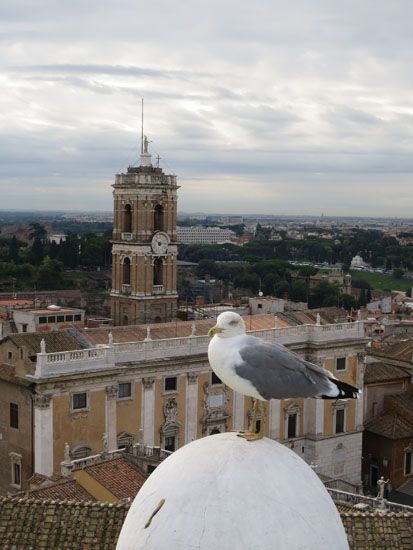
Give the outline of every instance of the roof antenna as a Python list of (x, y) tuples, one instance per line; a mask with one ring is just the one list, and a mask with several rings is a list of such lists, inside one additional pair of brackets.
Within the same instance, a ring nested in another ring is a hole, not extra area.
[(144, 128), (144, 98), (142, 98), (141, 101), (141, 154), (143, 154), (144, 150), (144, 134), (143, 136)]

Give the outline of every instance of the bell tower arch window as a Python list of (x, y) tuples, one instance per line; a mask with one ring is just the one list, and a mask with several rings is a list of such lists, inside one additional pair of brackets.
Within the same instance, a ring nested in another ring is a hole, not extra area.
[(154, 231), (163, 231), (164, 229), (164, 211), (163, 206), (159, 204), (155, 206), (154, 215)]
[(130, 285), (131, 275), (131, 262), (129, 258), (125, 258), (123, 263), (122, 276), (122, 283), (128, 285)]
[(132, 231), (132, 208), (130, 204), (126, 204), (124, 208), (123, 217), (123, 232), (127, 233), (131, 233)]
[(156, 258), (154, 262), (153, 277), (153, 285), (163, 285), (163, 263), (161, 258)]

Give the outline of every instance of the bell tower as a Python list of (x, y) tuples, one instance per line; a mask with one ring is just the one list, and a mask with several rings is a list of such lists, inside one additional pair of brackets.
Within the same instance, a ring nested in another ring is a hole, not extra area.
[(136, 167), (129, 166), (126, 173), (117, 174), (113, 185), (114, 209), (114, 221), (112, 245), (112, 270), (111, 315), (115, 325), (127, 325), (170, 321), (176, 318), (177, 311), (176, 268), (177, 253), (176, 230), (177, 202), (177, 191), (179, 187), (175, 175), (166, 175), (159, 166), (152, 166), (151, 155), (148, 151), (148, 140), (145, 135), (140, 158), (140, 165)]

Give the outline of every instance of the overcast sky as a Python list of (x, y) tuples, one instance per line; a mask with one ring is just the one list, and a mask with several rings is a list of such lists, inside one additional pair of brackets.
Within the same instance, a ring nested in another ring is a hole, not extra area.
[(413, 216), (413, 5), (411, 0), (252, 0), (181, 0), (177, 2), (162, 0), (16, 0), (0, 3), (1, 36), (0, 65), (0, 209), (111, 209), (114, 174), (137, 162), (140, 136), (140, 98), (145, 97), (145, 128), (153, 155), (161, 155), (161, 165), (167, 173), (177, 173), (180, 182), (179, 211), (248, 213)]

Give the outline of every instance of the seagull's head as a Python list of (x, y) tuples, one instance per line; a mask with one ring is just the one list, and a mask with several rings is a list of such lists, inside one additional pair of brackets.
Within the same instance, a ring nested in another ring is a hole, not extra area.
[(208, 335), (212, 337), (212, 336), (216, 335), (220, 337), (231, 337), (240, 335), (245, 333), (245, 325), (243, 320), (241, 316), (237, 313), (228, 311), (222, 313), (218, 316), (216, 325), (209, 330)]

